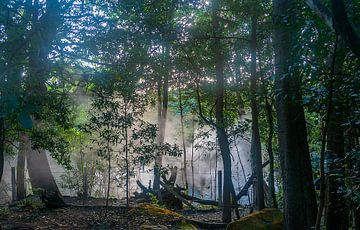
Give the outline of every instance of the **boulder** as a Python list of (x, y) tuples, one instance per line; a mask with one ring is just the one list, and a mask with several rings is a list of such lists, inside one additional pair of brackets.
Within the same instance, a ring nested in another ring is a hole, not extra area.
[(244, 217), (229, 224), (228, 225), (226, 229), (229, 230), (282, 230), (283, 216), (282, 212), (277, 209), (276, 209), (267, 208), (260, 211), (257, 211)]

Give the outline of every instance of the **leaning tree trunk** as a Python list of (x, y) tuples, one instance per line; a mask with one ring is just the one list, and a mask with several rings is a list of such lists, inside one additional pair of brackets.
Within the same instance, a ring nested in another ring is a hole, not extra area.
[[(294, 12), (295, 1), (291, 0), (273, 0), (273, 11), (275, 28), (274, 35), (275, 65), (276, 74), (275, 79), (275, 86), (278, 93), (277, 98), (277, 102), (279, 149), (280, 154), (283, 180), (284, 198), (284, 212), (285, 218), (284, 227), (287, 229), (306, 229), (315, 224), (316, 212), (316, 203), (307, 138), (307, 133), (304, 112), (302, 105), (301, 84), (300, 76), (292, 69), (295, 52), (294, 46), (296, 41), (296, 33), (290, 29), (295, 22), (296, 18)], [(285, 16), (287, 20), (284, 20)]]
[[(60, 195), (60, 192), (53, 176), (51, 172), (50, 166), (46, 155), (46, 151), (42, 149), (32, 149), (30, 146), (30, 151), (26, 153), (26, 160), (30, 181), (33, 190), (36, 189), (40, 189), (44, 190), (47, 194), (54, 192)], [(24, 133), (23, 139), (24, 137), (24, 143), (21, 145), (31, 146), (31, 141), (28, 135)]]
[(250, 90), (251, 95), (252, 125), (251, 151), (252, 159), (252, 164), (253, 172), (256, 176), (253, 183), (254, 193), (254, 206), (255, 210), (260, 210), (265, 207), (264, 196), (264, 188), (263, 177), (262, 162), (261, 145), (259, 129), (259, 120), (258, 122), (259, 113), (257, 97), (257, 85), (256, 62), (256, 46), (257, 48), (256, 34), (257, 20), (256, 16), (252, 16), (251, 23), (251, 40), (250, 44), (251, 58), (251, 75), (250, 79), (251, 83)]

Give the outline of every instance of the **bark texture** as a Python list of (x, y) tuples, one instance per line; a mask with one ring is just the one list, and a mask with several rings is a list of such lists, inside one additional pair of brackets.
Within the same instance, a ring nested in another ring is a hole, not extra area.
[[(277, 112), (280, 160), (282, 169), (284, 196), (284, 209), (285, 221), (284, 225), (286, 229), (306, 229), (315, 224), (316, 212), (316, 202), (312, 174), (310, 158), (308, 147), (306, 124), (302, 104), (301, 87), (301, 80), (299, 75), (294, 71), (293, 66), (294, 46), (296, 42), (296, 31), (292, 31), (291, 27), (295, 22), (296, 18), (294, 12), (294, 1), (282, 0), (273, 0), (273, 11), (275, 28), (274, 35), (275, 65), (276, 74), (275, 81), (275, 86), (278, 93), (276, 102)], [(286, 16), (287, 25), (283, 22)]]

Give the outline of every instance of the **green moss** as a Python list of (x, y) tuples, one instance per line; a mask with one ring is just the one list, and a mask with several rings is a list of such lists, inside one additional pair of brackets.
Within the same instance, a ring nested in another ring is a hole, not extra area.
[(267, 208), (260, 211), (255, 212), (238, 220), (231, 223), (227, 226), (227, 230), (282, 230), (283, 214), (277, 209), (271, 209)]

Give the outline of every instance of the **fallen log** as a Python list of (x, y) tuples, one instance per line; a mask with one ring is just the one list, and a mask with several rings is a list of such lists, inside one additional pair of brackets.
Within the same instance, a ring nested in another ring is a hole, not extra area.
[(137, 185), (139, 186), (141, 190), (145, 193), (151, 192), (151, 190), (146, 187), (138, 180), (136, 180)]
[(181, 196), (188, 200), (201, 204), (207, 205), (211, 205), (218, 206), (218, 201), (210, 200), (202, 199), (188, 195), (184, 193), (180, 193)]
[[(237, 201), (239, 201), (243, 196), (247, 195), (248, 191), (248, 190), (252, 184), (253, 182), (253, 180), (255, 176), (256, 175), (252, 174), (241, 190), (236, 196)], [(262, 166), (263, 168), (267, 166), (269, 163), (269, 161), (267, 161), (262, 164)]]

